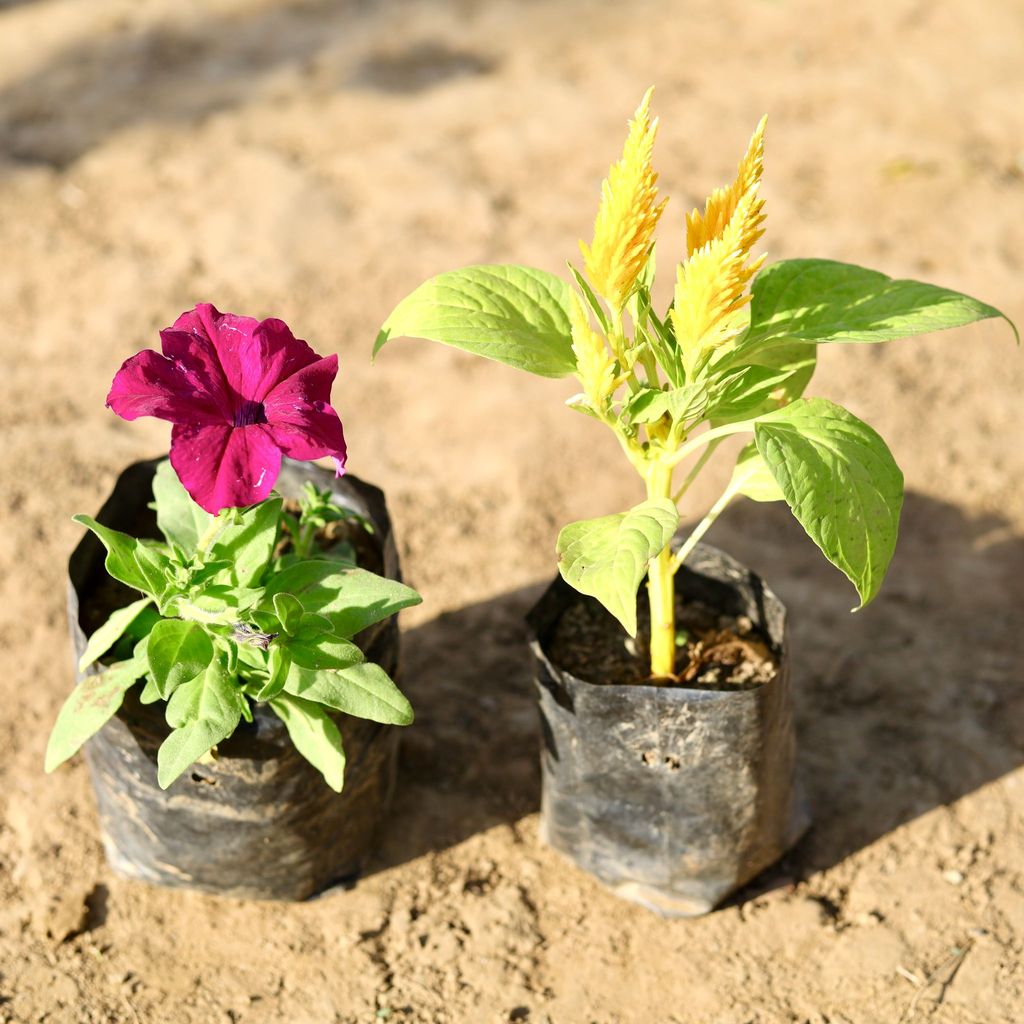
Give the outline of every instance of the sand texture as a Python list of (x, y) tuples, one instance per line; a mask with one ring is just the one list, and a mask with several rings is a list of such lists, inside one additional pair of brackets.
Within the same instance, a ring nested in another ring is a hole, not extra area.
[[(727, 908), (700, 920), (665, 922), (612, 896), (537, 843), (538, 729), (521, 617), (554, 571), (554, 539), (561, 524), (634, 505), (642, 492), (611, 436), (561, 404), (575, 389), (421, 342), (396, 341), (370, 366), (375, 330), (397, 301), (428, 274), (475, 262), (520, 262), (559, 272), (591, 227), (601, 177), (621, 146), (625, 119), (649, 83), (657, 84), (661, 186), (673, 197), (662, 223), (659, 263), (678, 259), (684, 212), (729, 177), (760, 114), (770, 113), (765, 187), (769, 257), (826, 256), (959, 288), (1024, 319), (1024, 9), (1018, 0), (877, 0), (843, 5), (797, 0), (392, 3), (385, 0), (4, 0), (0, 5), (0, 651), (0, 1021), (57, 1024), (351, 1024), (378, 1021), (559, 1024), (1019, 1024), (1024, 1018), (1024, 718), (1021, 623), (1024, 600), (1024, 360), (1005, 325), (994, 321), (912, 342), (824, 350), (811, 392), (841, 402), (880, 430), (906, 471), (907, 497), (901, 541), (883, 595), (853, 617), (854, 593), (781, 507), (737, 504), (708, 537), (761, 572), (790, 608), (800, 752), (816, 825), (796, 850)], [(386, 488), (407, 574), (426, 600), (405, 617), (405, 681), (419, 718), (405, 736), (395, 812), (371, 871), (354, 889), (295, 907), (236, 902), (120, 881), (105, 866), (84, 762), (42, 775), (46, 735), (72, 680), (64, 617), (64, 562), (80, 534), (69, 515), (97, 509), (124, 464), (167, 450), (165, 423), (120, 421), (102, 406), (113, 372), (182, 310), (203, 299), (238, 313), (279, 316), (343, 365), (335, 392), (356, 473)], [(692, 520), (716, 497), (731, 468), (720, 459), (693, 493)]]

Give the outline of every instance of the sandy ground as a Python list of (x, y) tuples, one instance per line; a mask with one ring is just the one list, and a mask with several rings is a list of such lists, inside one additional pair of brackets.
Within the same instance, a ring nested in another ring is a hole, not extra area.
[[(536, 725), (520, 616), (553, 570), (553, 540), (562, 522), (625, 508), (639, 492), (611, 439), (561, 406), (572, 385), (538, 380), (431, 345), (397, 342), (370, 368), (369, 343), (391, 306), (427, 274), (478, 261), (524, 262), (557, 271), (591, 224), (599, 179), (621, 143), (624, 119), (648, 83), (658, 85), (662, 182), (673, 197), (661, 237), (665, 263), (686, 208), (727, 178), (761, 112), (770, 113), (767, 182), (770, 255), (835, 257), (964, 289), (1024, 320), (1024, 62), (1024, 10), (1017, 0), (891, 0), (832, 6), (804, 0), (702, 0), (632, 4), (213, 0), (8, 0), (0, 4), (1, 502), (0, 561), (0, 1022), (530, 1022), (534, 1024), (869, 1024), (924, 1020), (997, 1024), (1024, 1021), (1024, 728), (1020, 620), (1024, 591), (1024, 454), (1019, 415), (1024, 365), (1004, 326), (990, 323), (913, 343), (824, 351), (814, 392), (839, 400), (880, 429), (906, 470), (908, 499), (901, 543), (885, 592), (866, 613), (849, 616), (854, 594), (778, 507), (737, 506), (711, 538), (764, 573), (793, 611), (801, 754), (817, 823), (798, 849), (727, 908), (696, 922), (665, 922), (611, 896), (537, 843)], [(353, 470), (387, 488), (408, 573), (426, 599), (406, 620), (406, 682), (420, 716), (407, 735), (396, 812), (371, 873), (354, 888), (303, 906), (262, 906), (155, 889), (113, 878), (102, 859), (85, 765), (42, 775), (45, 734), (71, 682), (64, 623), (63, 561), (79, 535), (68, 516), (97, 507), (123, 464), (166, 448), (163, 423), (124, 424), (102, 408), (115, 367), (197, 299), (253, 315), (279, 315), (344, 366), (335, 398), (346, 422)], [(727, 468), (719, 464), (698, 491), (691, 514), (715, 495)]]

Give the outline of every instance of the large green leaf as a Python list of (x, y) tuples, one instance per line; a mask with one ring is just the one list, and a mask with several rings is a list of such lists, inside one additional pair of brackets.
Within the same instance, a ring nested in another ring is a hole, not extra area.
[(270, 563), (277, 542), (283, 498), (278, 497), (265, 500), (236, 517), (236, 521), (228, 524), (217, 534), (208, 551), (209, 560), (229, 560), (232, 564), (231, 575), (239, 587), (249, 588), (257, 583)]
[(894, 551), (903, 496), (903, 476), (887, 447), (876, 432), (845, 409), (822, 399), (801, 399), (758, 420), (754, 428), (756, 446), (798, 521), (827, 557), (856, 587), (863, 606), (872, 600), (878, 591)]
[(142, 612), (152, 604), (152, 598), (147, 596), (113, 612), (106, 622), (92, 634), (79, 660), (78, 669), (82, 672), (104, 654), (121, 638)]
[(632, 637), (636, 634), (636, 593), (651, 560), (665, 548), (678, 525), (678, 511), (670, 499), (647, 500), (627, 512), (569, 524), (560, 532), (556, 546), (561, 576), (579, 592), (595, 597), (619, 620)]
[(62, 707), (50, 736), (45, 757), (45, 771), (51, 772), (69, 758), (115, 714), (122, 704), (125, 692), (145, 673), (145, 661), (139, 657), (112, 665), (102, 673), (88, 676), (77, 685)]
[(166, 707), (166, 717), (173, 730), (158, 749), (158, 784), (165, 789), (197, 760), (233, 733), (241, 718), (244, 698), (234, 679), (217, 658), (196, 678), (179, 686), (174, 692)]
[(270, 706), (284, 723), (291, 739), (299, 753), (322, 773), (327, 784), (336, 792), (342, 792), (344, 779), (345, 757), (341, 735), (337, 726), (321, 706), (311, 701), (282, 692), (270, 702)]
[(741, 494), (757, 502), (769, 502), (783, 500), (785, 496), (758, 450), (754, 442), (751, 442), (740, 451), (728, 489), (735, 494)]
[(357, 717), (386, 724), (407, 725), (413, 721), (413, 710), (408, 700), (380, 666), (369, 662), (338, 670), (308, 670), (293, 663), (285, 687), (287, 692)]
[(214, 648), (210, 635), (199, 624), (178, 619), (163, 619), (155, 624), (149, 635), (147, 650), (149, 672), (161, 697), (167, 699), (180, 685), (193, 679), (206, 669), (214, 658)]
[(112, 577), (135, 589), (160, 599), (168, 588), (171, 574), (170, 563), (166, 556), (128, 535), (106, 527), (87, 515), (78, 514), (72, 517), (74, 521), (89, 528), (107, 549), (105, 568)]
[(287, 593), (298, 599), (306, 611), (326, 616), (331, 622), (335, 634), (342, 637), (351, 637), (368, 626), (410, 606), (420, 603), (421, 598), (415, 591), (401, 583), (363, 570), (321, 560), (311, 560), (294, 564), (269, 579), (261, 607), (268, 611), (273, 611), (273, 599), (276, 594)]
[(987, 318), (1005, 317), (998, 309), (958, 292), (911, 280), (894, 280), (876, 271), (829, 260), (797, 259), (772, 264), (756, 276), (752, 288), (750, 328), (737, 347), (737, 353), (747, 355), (775, 345), (793, 342), (817, 343), (830, 342), (882, 342), (964, 325)]
[(573, 372), (576, 364), (571, 345), (570, 309), (572, 292), (567, 282), (549, 273), (528, 267), (500, 266), (473, 266), (439, 275), (425, 282), (399, 303), (382, 326), (375, 343), (374, 356), (391, 337), (408, 336), (436, 341), (546, 377), (563, 377)]
[(205, 533), (214, 517), (199, 506), (184, 488), (169, 461), (165, 459), (158, 464), (153, 481), (153, 489), (158, 527), (169, 543), (178, 547), (188, 556), (195, 553), (201, 536)]

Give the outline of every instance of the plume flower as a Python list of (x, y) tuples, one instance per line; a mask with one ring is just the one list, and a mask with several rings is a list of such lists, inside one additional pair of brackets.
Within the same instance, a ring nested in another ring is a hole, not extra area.
[(688, 370), (708, 351), (724, 345), (740, 333), (744, 323), (743, 309), (749, 300), (747, 285), (764, 261), (764, 255), (750, 261), (751, 248), (763, 234), (764, 203), (758, 195), (763, 166), (765, 118), (762, 118), (752, 137), (733, 183), (726, 188), (716, 189), (708, 199), (703, 212), (695, 210), (687, 216), (687, 258), (678, 269), (672, 318), (676, 336)]
[(587, 274), (596, 291), (617, 311), (621, 311), (650, 255), (654, 232), (667, 200), (657, 201), (657, 174), (652, 170), (651, 160), (658, 122), (650, 119), (649, 108), (653, 88), (646, 92), (630, 123), (622, 158), (612, 166), (604, 183), (591, 246), (579, 242)]
[(571, 313), (572, 335), (572, 347), (577, 363), (576, 375), (580, 382), (589, 403), (595, 411), (602, 412), (606, 407), (608, 399), (619, 383), (614, 376), (615, 362), (602, 336), (594, 331), (587, 315), (578, 297), (574, 295)]
[(321, 358), (279, 319), (263, 320), (221, 313), (210, 304), (201, 304), (180, 316), (171, 328), (160, 331), (162, 353), (145, 349), (127, 360), (115, 376), (106, 405), (126, 421), (149, 415), (172, 422), (170, 462), (186, 490), (199, 505), (213, 515), (227, 507), (243, 507), (266, 499), (277, 480), (283, 455), (304, 461), (333, 455), (340, 476), (347, 454), (341, 421), (330, 403), (330, 392), (338, 367), (336, 355)]

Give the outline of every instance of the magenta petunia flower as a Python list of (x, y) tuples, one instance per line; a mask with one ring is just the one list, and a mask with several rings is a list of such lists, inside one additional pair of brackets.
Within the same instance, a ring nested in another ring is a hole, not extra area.
[(172, 423), (170, 461), (186, 490), (201, 507), (214, 514), (227, 507), (243, 507), (266, 499), (277, 479), (283, 455), (304, 461), (333, 455), (339, 476), (344, 468), (346, 448), (341, 421), (330, 403), (330, 391), (338, 369), (337, 356), (321, 358), (279, 319), (262, 320), (222, 313), (205, 302), (180, 316), (171, 328), (161, 331), (162, 354), (147, 349), (129, 358), (115, 376), (106, 405), (126, 421), (150, 415)]

